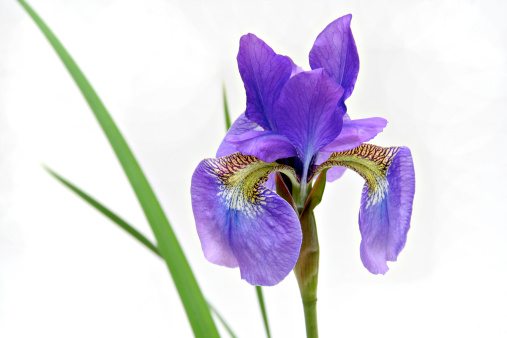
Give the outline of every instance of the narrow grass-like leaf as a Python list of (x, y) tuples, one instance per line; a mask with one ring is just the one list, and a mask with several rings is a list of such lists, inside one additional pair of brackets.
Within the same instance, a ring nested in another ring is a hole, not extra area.
[(264, 302), (262, 287), (260, 286), (255, 286), (259, 304), (263, 318), (265, 328), (267, 337), (269, 338), (271, 337), (268, 320), (267, 313)]
[(157, 240), (158, 248), (168, 267), (184, 307), (195, 337), (220, 337), (205, 300), (179, 243), (151, 187), (129, 147), (100, 99), (82, 72), (57, 38), (33, 9), (23, 0), (18, 1), (34, 21), (56, 52), (73, 78), (88, 103), (111, 145), (126, 174)]
[(225, 84), (223, 84), (223, 101), (224, 111), (226, 130), (227, 130), (230, 128), (231, 124), (230, 116), (228, 106), (227, 98), (226, 93)]
[(51, 169), (44, 165), (43, 164), (43, 168), (55, 178), (79, 196), (104, 215), (124, 230), (131, 235), (150, 250), (158, 256), (161, 257), (160, 253), (157, 247), (148, 239), (133, 227), (116, 214), (79, 188), (55, 172)]
[(229, 334), (231, 338), (235, 338), (237, 337), (230, 327), (224, 319), (216, 309), (208, 302), (208, 305), (210, 309), (218, 319), (227, 331)]
[[(159, 251), (153, 243), (133, 227), (112, 211), (99, 202), (82, 190), (43, 164), (43, 168), (55, 178), (87, 202), (112, 221), (122, 228), (159, 257), (162, 258)], [(235, 334), (222, 316), (211, 303), (207, 302), (208, 307), (221, 323), (232, 338), (236, 338)]]

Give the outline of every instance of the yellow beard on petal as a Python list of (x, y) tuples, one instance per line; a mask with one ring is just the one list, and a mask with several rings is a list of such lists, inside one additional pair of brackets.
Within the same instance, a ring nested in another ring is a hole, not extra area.
[(400, 148), (398, 147), (390, 147), (386, 148), (370, 144), (363, 144), (358, 147), (347, 151), (333, 153), (326, 162), (322, 163), (317, 169), (314, 176), (321, 172), (323, 169), (338, 166), (345, 167), (356, 172), (364, 178), (368, 187), (368, 195), (366, 207), (377, 204), (385, 198), (388, 190), (388, 182), (386, 178), (388, 169)]
[(275, 162), (271, 163), (267, 163), (260, 160), (253, 156), (243, 155), (238, 153), (216, 159), (207, 163), (207, 170), (220, 182), (219, 191), (216, 198), (221, 198), (223, 202), (229, 209), (241, 211), (247, 214), (255, 215), (261, 210), (261, 206), (266, 204), (266, 198), (264, 194), (268, 189), (262, 185), (268, 178), (269, 174), (276, 171), (280, 171), (295, 175), (293, 169), (285, 165), (281, 165)]

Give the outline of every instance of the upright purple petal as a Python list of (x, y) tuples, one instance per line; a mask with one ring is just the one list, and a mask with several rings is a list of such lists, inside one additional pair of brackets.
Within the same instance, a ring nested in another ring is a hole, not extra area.
[(297, 156), (296, 150), (293, 144), (283, 135), (277, 132), (271, 131), (252, 131), (238, 135), (232, 135), (225, 139), (229, 143), (244, 155), (251, 155), (256, 157), (265, 162), (269, 163), (277, 160), (278, 159)]
[(320, 165), (314, 173), (314, 177), (327, 168), (339, 166), (354, 170), (364, 178), (366, 182), (362, 195), (359, 217), (359, 223), (362, 239), (360, 252), (363, 264), (373, 274), (383, 274), (388, 271), (387, 261), (396, 261), (398, 255), (404, 246), (409, 228), (415, 189), (415, 177), (413, 163), (410, 150), (405, 147), (395, 147), (385, 148), (369, 144), (364, 144), (356, 148), (342, 152), (333, 153), (328, 160)]
[(293, 143), (302, 161), (307, 162), (317, 152), (337, 137), (341, 130), (342, 124), (342, 114), (335, 108), (343, 93), (343, 89), (328, 77), (320, 69), (312, 71), (299, 73), (291, 78), (283, 88), (276, 106), (275, 124), (277, 129)]
[(326, 74), (333, 79), (344, 88), (343, 102), (352, 94), (359, 70), (359, 60), (357, 50), (350, 26), (352, 15), (349, 14), (339, 18), (328, 25), (318, 36), (310, 52), (309, 57), (310, 65), (312, 69), (324, 68)]
[(292, 72), (293, 62), (286, 56), (278, 55), (265, 43), (253, 34), (247, 34), (242, 37), (240, 41), (240, 48), (237, 58), (239, 70), (244, 83), (247, 99), (247, 107), (245, 113), (248, 119), (258, 124), (266, 130), (273, 130), (272, 122), (273, 106), (280, 94), (281, 89), (290, 77)]
[(254, 285), (275, 285), (285, 278), (291, 271), (298, 259), (302, 238), (301, 228), (298, 217), (290, 205), (282, 198), (262, 184), (273, 171), (282, 171), (289, 175), (294, 175), (292, 168), (274, 163), (264, 163), (251, 156), (245, 156), (237, 153), (232, 155), (216, 159), (206, 159), (200, 163), (193, 174), (191, 190), (192, 204), (197, 230), (205, 257), (212, 263), (229, 267), (240, 267), (241, 278)]
[(259, 125), (249, 120), (244, 113), (239, 116), (231, 126), (228, 131), (226, 135), (220, 145), (216, 156), (219, 157), (227, 156), (239, 151), (233, 145), (226, 141), (227, 138), (236, 135), (240, 135), (254, 130), (261, 129)]

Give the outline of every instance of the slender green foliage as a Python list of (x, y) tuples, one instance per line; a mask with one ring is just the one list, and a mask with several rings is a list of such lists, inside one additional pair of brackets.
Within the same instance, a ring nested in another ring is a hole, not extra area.
[(132, 226), (125, 221), (119, 216), (79, 188), (55, 172), (51, 169), (44, 165), (43, 164), (44, 169), (60, 182), (75, 193), (108, 218), (116, 224), (121, 228), (131, 235), (150, 250), (158, 256), (161, 257), (160, 253), (157, 247), (148, 239)]
[(225, 83), (223, 86), (223, 101), (225, 120), (226, 130), (228, 130), (230, 128), (231, 124), (230, 116), (228, 106), (227, 98), (226, 94)]
[(34, 21), (56, 52), (73, 78), (89, 105), (110, 143), (127, 176), (158, 242), (158, 250), (165, 260), (181, 299), (191, 326), (196, 337), (220, 337), (206, 302), (181, 247), (157, 199), (142, 170), (119, 130), (100, 99), (82, 72), (67, 51), (45, 23), (31, 7), (23, 0), (18, 1)]
[(229, 334), (231, 338), (238, 338), (224, 319), (216, 309), (208, 302), (208, 305), (210, 309), (222, 324)]
[(262, 315), (265, 328), (267, 337), (272, 338), (271, 337), (268, 320), (267, 313), (265, 306), (262, 288), (261, 286), (255, 286), (259, 304)]
[[(44, 169), (60, 182), (70, 189), (96, 209), (132, 236), (154, 253), (160, 258), (162, 258), (161, 254), (153, 243), (133, 227), (112, 211), (79, 188), (43, 164)], [(236, 336), (225, 320), (211, 303), (207, 302), (208, 306), (210, 309), (222, 324), (232, 338), (236, 338)]]

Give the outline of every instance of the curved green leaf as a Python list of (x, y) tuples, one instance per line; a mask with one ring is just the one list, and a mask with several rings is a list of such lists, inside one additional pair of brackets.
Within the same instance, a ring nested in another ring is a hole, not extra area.
[(219, 335), (206, 302), (179, 243), (157, 199), (142, 170), (119, 130), (100, 99), (86, 78), (72, 58), (60, 42), (36, 12), (23, 0), (18, 1), (34, 21), (53, 47), (78, 86), (102, 128), (123, 168), (138, 199), (157, 240), (159, 250), (167, 265), (179, 294), (195, 336), (200, 337), (219, 337)]
[[(59, 181), (78, 195), (104, 215), (123, 229), (154, 253), (160, 258), (162, 258), (159, 251), (153, 243), (133, 227), (112, 211), (99, 202), (82, 190), (43, 164), (44, 169)], [(225, 320), (211, 303), (207, 302), (208, 306), (213, 314), (217, 317), (232, 338), (236, 338), (235, 334)]]

